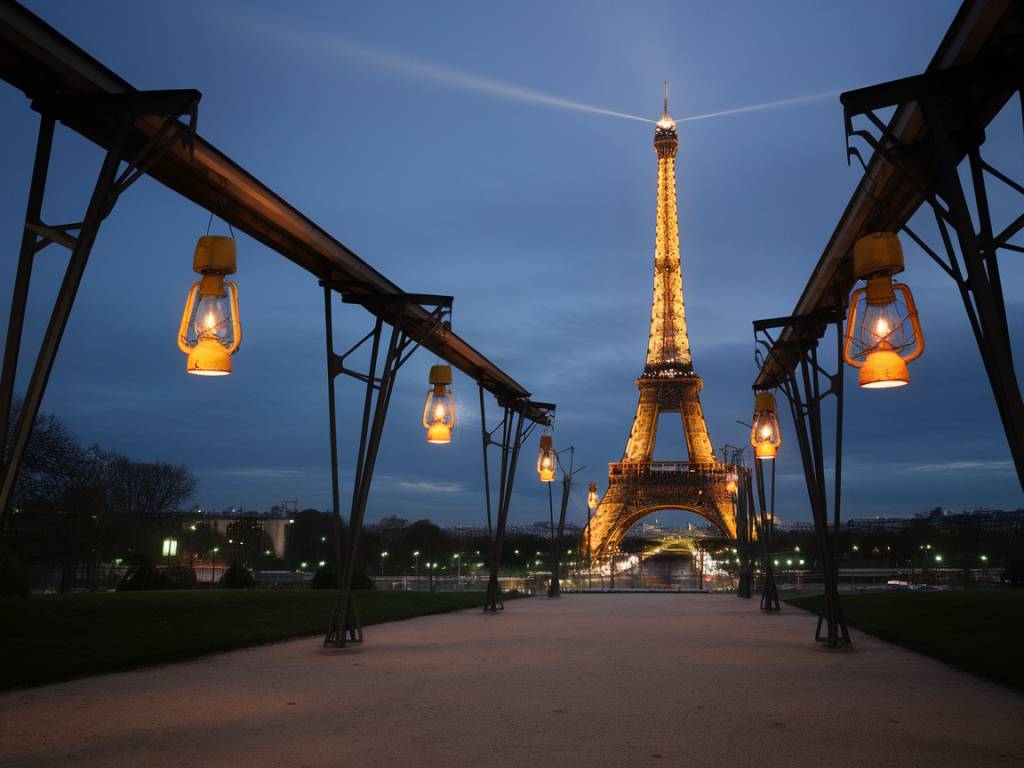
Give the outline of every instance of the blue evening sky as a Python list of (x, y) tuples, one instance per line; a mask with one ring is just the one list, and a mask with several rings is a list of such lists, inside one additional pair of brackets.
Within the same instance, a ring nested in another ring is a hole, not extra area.
[[(673, 116), (695, 115), (813, 94), (835, 94), (793, 106), (683, 123), (677, 167), (685, 296), (695, 368), (705, 381), (703, 402), (713, 443), (745, 444), (754, 373), (751, 319), (788, 314), (859, 179), (858, 170), (846, 166), (839, 91), (922, 72), (957, 10), (957, 2), (530, 2), (510, 3), (46, 2), (35, 0), (28, 7), (140, 89), (194, 87), (202, 91), (199, 126), (203, 135), (408, 291), (453, 293), (455, 329), (542, 400), (558, 402), (557, 445), (575, 445), (584, 470), (570, 515), (583, 520), (586, 481), (607, 482), (607, 463), (621, 456), (636, 404), (635, 378), (643, 366), (651, 291), (656, 167), (650, 124), (531, 101), (508, 90), (511, 86), (650, 119), (660, 114), (662, 79), (671, 80)], [(43, 405), (64, 420), (84, 443), (98, 443), (140, 459), (187, 463), (201, 478), (197, 504), (265, 509), (285, 499), (325, 509), (329, 496), (322, 298), (314, 278), (246, 236), (240, 237), (238, 278), (245, 338), (231, 377), (215, 380), (187, 376), (174, 339), (191, 272), (193, 242), (206, 230), (208, 214), (147, 178), (125, 194), (101, 230)], [(844, 483), (845, 516), (907, 515), (933, 507), (1019, 506), (1022, 499), (991, 394), (954, 285), (917, 249), (908, 247), (906, 279), (918, 298), (929, 346), (903, 391), (860, 392), (850, 369)], [(457, 374), (460, 428), (449, 447), (427, 446), (419, 422), (431, 354), (420, 353), (400, 372), (368, 513), (468, 523), (484, 520), (476, 387)], [(3, 180), (0, 202), (0, 310), (6, 318), (38, 120), (20, 91), (0, 86)], [(101, 157), (94, 145), (60, 129), (44, 215), (54, 222), (79, 219)], [(811, 519), (789, 418), (784, 417), (778, 499), (782, 520)], [(35, 350), (66, 254), (52, 246), (38, 258), (26, 347)], [(1006, 110), (989, 131), (988, 158), (1020, 179), (1020, 111)], [(545, 519), (548, 496), (531, 470), (535, 441), (526, 452), (513, 503), (513, 521)], [(356, 383), (338, 380), (346, 417), (339, 434), (345, 477), (356, 441)], [(369, 316), (348, 306), (336, 314), (338, 344), (357, 339), (368, 329)], [(1012, 332), (1022, 333), (1021, 264), (1005, 264)], [(662, 421), (657, 458), (686, 458), (677, 416)], [(1015, 200), (996, 195), (996, 214), (1010, 215)]]

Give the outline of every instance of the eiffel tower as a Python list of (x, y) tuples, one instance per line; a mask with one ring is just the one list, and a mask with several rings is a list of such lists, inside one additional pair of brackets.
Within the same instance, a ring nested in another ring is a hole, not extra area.
[[(715, 525), (725, 535), (736, 538), (736, 517), (731, 493), (727, 487), (729, 476), (736, 468), (717, 460), (709, 437), (699, 397), (704, 382), (694, 373), (686, 323), (681, 274), (675, 176), (675, 159), (678, 147), (677, 126), (668, 113), (668, 90), (666, 82), (663, 116), (656, 124), (653, 142), (658, 161), (658, 181), (653, 298), (645, 369), (637, 382), (639, 400), (630, 435), (621, 461), (609, 464), (609, 483), (588, 529), (582, 536), (584, 552), (589, 543), (592, 558), (614, 554), (622, 538), (634, 524), (647, 515), (660, 510), (679, 509), (696, 513)], [(659, 418), (662, 413), (680, 413), (688, 451), (688, 461), (652, 461)]]

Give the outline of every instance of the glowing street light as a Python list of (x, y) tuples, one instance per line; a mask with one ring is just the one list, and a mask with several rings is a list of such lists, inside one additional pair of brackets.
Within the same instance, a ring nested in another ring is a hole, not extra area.
[(730, 472), (727, 476), (726, 490), (731, 494), (736, 494), (738, 490), (738, 473)]
[(762, 460), (773, 460), (776, 456), (778, 447), (781, 443), (781, 435), (775, 398), (771, 392), (760, 392), (756, 394), (750, 443), (755, 448), (755, 458)]
[(557, 454), (553, 446), (553, 437), (549, 434), (545, 434), (540, 436), (540, 444), (538, 452), (537, 469), (539, 477), (542, 482), (553, 482), (557, 463)]
[(233, 237), (215, 236), (199, 237), (195, 251), (193, 270), (202, 276), (189, 290), (179, 329), (178, 344), (180, 350), (187, 355), (186, 369), (189, 374), (209, 376), (221, 376), (230, 374), (232, 369), (231, 357), (238, 349), (243, 338), (239, 318), (237, 285), (225, 279), (225, 275), (236, 273), (237, 265), (236, 243)]
[(427, 442), (434, 444), (447, 444), (451, 442), (451, 431), (455, 424), (455, 410), (454, 399), (451, 392), (452, 374), (450, 365), (435, 365), (430, 368), (429, 383), (432, 388), (428, 391), (423, 414), (423, 425), (427, 430)]
[(897, 234), (882, 232), (859, 238), (854, 247), (854, 271), (856, 278), (866, 280), (866, 287), (859, 288), (851, 294), (845, 335), (844, 358), (847, 364), (859, 369), (859, 385), (863, 388), (887, 388), (903, 386), (909, 383), (908, 363), (920, 357), (924, 350), (924, 339), (912, 293), (905, 284), (893, 284), (892, 276), (904, 270), (904, 257)]

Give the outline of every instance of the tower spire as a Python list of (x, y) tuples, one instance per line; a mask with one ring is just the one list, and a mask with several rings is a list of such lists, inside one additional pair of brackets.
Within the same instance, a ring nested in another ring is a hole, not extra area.
[(654, 145), (658, 160), (658, 185), (656, 215), (656, 232), (654, 262), (654, 286), (649, 341), (644, 376), (661, 378), (693, 375), (691, 356), (686, 324), (681, 275), (675, 171), (675, 158), (678, 147), (677, 124), (668, 116), (668, 82), (665, 81), (664, 107), (665, 113), (655, 126)]

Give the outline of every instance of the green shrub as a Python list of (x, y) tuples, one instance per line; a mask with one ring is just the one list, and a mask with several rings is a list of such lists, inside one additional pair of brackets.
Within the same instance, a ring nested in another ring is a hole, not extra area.
[(338, 589), (338, 583), (335, 568), (331, 566), (317, 568), (310, 583), (310, 587), (315, 590), (332, 589)]
[(255, 577), (243, 565), (235, 564), (230, 566), (220, 579), (219, 582), (222, 587), (230, 589), (251, 589), (256, 587)]
[[(333, 565), (329, 564), (316, 570), (310, 584), (312, 589), (338, 589), (337, 575)], [(365, 590), (374, 588), (375, 584), (366, 574), (361, 564), (357, 564), (353, 574), (352, 589)]]
[(168, 588), (168, 581), (165, 573), (152, 565), (142, 565), (131, 569), (125, 574), (120, 583), (116, 587), (117, 591), (137, 591), (160, 590)]
[(190, 566), (171, 566), (166, 569), (165, 574), (167, 581), (167, 588), (172, 589), (194, 589), (198, 580), (194, 569)]
[(14, 554), (5, 548), (0, 548), (0, 595), (28, 596), (30, 589), (30, 580), (28, 571)]
[(1024, 587), (1024, 557), (1018, 556), (1014, 556), (1007, 564), (1004, 570), (1003, 578), (1003, 582), (1014, 588)]

